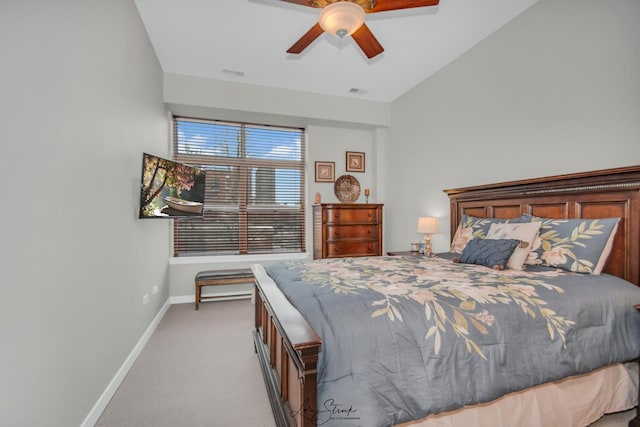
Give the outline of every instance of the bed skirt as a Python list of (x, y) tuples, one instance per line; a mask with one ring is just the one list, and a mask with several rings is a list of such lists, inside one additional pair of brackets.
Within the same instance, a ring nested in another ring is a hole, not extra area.
[(636, 407), (638, 392), (638, 363), (633, 362), (611, 365), (589, 373), (534, 387), (518, 392), (511, 393), (489, 403), (474, 405), (428, 417), (422, 420), (399, 424), (403, 427), (454, 427), (458, 426), (475, 427), (547, 426), (580, 427), (588, 426), (606, 414), (624, 411)]

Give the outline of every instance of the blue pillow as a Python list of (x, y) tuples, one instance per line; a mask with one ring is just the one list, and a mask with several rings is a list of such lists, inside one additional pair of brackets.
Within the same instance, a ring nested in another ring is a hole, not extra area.
[(620, 218), (588, 219), (559, 219), (541, 218), (526, 214), (522, 217), (532, 221), (542, 221), (538, 238), (534, 240), (533, 245), (526, 263), (550, 266), (560, 268), (571, 272), (586, 273), (597, 275), (601, 272), (609, 255)]
[(482, 265), (498, 270), (503, 270), (514, 251), (520, 243), (520, 240), (514, 239), (472, 239), (467, 244), (463, 250), (458, 261), (462, 263)]

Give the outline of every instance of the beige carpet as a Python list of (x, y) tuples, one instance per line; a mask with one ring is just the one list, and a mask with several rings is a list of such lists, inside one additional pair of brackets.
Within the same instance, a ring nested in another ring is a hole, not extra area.
[[(194, 304), (180, 304), (171, 306), (95, 426), (103, 427), (270, 427), (275, 426), (257, 357), (254, 351), (251, 333), (253, 325), (253, 307), (249, 299), (236, 301), (210, 302), (201, 304), (199, 312), (194, 310)], [(624, 413), (608, 415), (590, 427), (626, 427), (628, 422), (635, 414), (635, 409)]]
[(271, 427), (275, 425), (257, 357), (254, 350), (251, 332), (253, 325), (253, 307), (248, 300), (209, 302), (200, 305), (199, 311), (194, 311), (194, 304), (179, 304), (171, 306), (95, 426), (103, 427), (237, 427), (244, 426)]
[(590, 427), (627, 427), (629, 420), (633, 419), (636, 413), (636, 409), (633, 409), (628, 411), (615, 414), (611, 414), (604, 417), (599, 420), (591, 425)]

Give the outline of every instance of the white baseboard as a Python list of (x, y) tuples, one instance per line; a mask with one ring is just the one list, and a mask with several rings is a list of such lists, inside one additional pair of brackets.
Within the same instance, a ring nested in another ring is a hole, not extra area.
[(195, 295), (183, 295), (181, 296), (172, 296), (169, 298), (171, 303), (172, 304), (195, 303)]
[(122, 382), (135, 361), (171, 305), (171, 298), (168, 298), (149, 326), (145, 331), (116, 374), (93, 407), (82, 423), (80, 427), (93, 427), (96, 423), (104, 410)]

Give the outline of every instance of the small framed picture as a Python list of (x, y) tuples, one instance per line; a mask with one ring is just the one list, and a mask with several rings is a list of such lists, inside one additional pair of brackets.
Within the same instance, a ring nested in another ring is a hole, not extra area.
[(335, 162), (321, 161), (315, 161), (315, 182), (335, 182)]
[(346, 171), (355, 172), (365, 172), (365, 152), (354, 152), (346, 151)]

